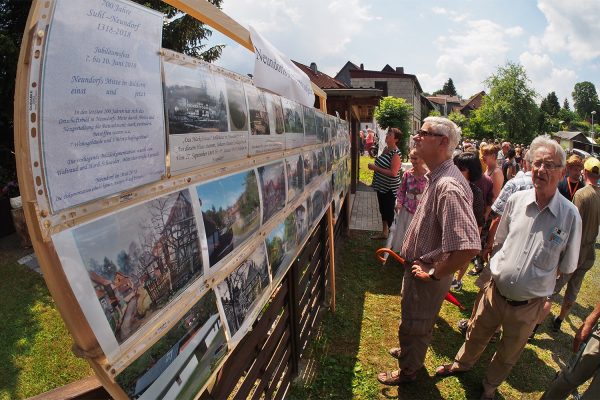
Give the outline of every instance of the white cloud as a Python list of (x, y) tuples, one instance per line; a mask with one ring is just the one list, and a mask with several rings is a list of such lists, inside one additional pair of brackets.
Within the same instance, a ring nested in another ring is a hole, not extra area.
[(442, 7), (434, 7), (430, 10), (435, 14), (437, 14), (444, 15), (448, 13), (448, 10)]
[(506, 61), (509, 48), (507, 39), (510, 35), (504, 27), (489, 20), (470, 20), (465, 23), (466, 27), (459, 32), (450, 32), (437, 38), (436, 43), (441, 53), (436, 62), (438, 73), (434, 75), (426, 74), (419, 74), (419, 79), (423, 81), (423, 86), (430, 90), (435, 90), (441, 87), (446, 80), (451, 76), (457, 89), (465, 98), (484, 89), (483, 81), (494, 72), (499, 65), (503, 65)]
[(579, 0), (574, 2), (561, 0), (538, 0), (538, 7), (545, 16), (548, 23), (542, 37), (530, 39), (531, 50), (539, 52), (547, 51), (556, 52), (566, 51), (578, 62), (588, 61), (600, 56), (600, 47), (597, 42), (600, 35), (600, 3), (596, 0)]
[(565, 68), (557, 68), (548, 54), (534, 54), (529, 52), (525, 52), (520, 55), (519, 60), (526, 70), (529, 78), (530, 78), (534, 87), (539, 94), (541, 98), (545, 97), (550, 91), (555, 91), (561, 105), (565, 97), (572, 105), (571, 96), (571, 92), (576, 82), (577, 76), (575, 71)]
[(505, 30), (505, 32), (509, 37), (513, 38), (518, 37), (522, 35), (524, 31), (522, 27), (518, 26), (514, 26), (516, 27), (512, 27)]

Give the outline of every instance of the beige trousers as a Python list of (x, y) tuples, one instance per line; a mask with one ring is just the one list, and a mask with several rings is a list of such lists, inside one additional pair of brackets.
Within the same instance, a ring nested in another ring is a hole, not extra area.
[(550, 385), (550, 386), (541, 398), (545, 400), (566, 399), (572, 391), (592, 377), (594, 377), (590, 385), (581, 398), (583, 400), (593, 400), (600, 399), (600, 343), (597, 336), (600, 332), (596, 331), (587, 344), (581, 357), (575, 365), (565, 368)]
[(405, 268), (403, 279), (401, 306), (401, 318), (398, 331), (398, 335), (400, 347), (399, 368), (407, 374), (415, 372), (423, 366), (427, 350), (432, 338), (433, 327), (445, 297), (452, 281), (452, 274), (437, 281), (422, 281), (413, 277), (409, 269)]
[(463, 370), (469, 370), (479, 358), (499, 326), (502, 326), (503, 333), (501, 339), (498, 343), (496, 351), (486, 372), (483, 382), (484, 391), (487, 396), (492, 395), (496, 389), (507, 377), (520, 356), (544, 306), (545, 298), (532, 299), (527, 305), (515, 306), (509, 305), (501, 296), (495, 287), (493, 281), (489, 281), (485, 287), (483, 297), (477, 305), (477, 310), (474, 318), (468, 328), (465, 341), (455, 357), (454, 367)]

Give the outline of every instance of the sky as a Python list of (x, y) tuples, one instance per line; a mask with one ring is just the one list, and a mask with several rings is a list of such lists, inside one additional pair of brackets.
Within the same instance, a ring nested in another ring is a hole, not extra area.
[[(452, 2), (404, 0), (343, 0), (326, 1), (318, 0), (223, 0), (222, 10), (244, 27), (252, 26), (264, 37), (290, 58), (307, 65), (314, 61), (320, 71), (334, 77), (348, 60), (371, 70), (380, 70), (387, 64), (393, 67), (404, 67), (405, 73), (416, 75), (424, 91), (431, 92), (440, 89), (448, 78), (452, 78), (459, 95), (466, 98), (486, 88), (483, 81), (508, 61), (517, 62), (524, 66), (533, 87), (539, 94), (538, 102), (550, 92), (555, 90), (561, 105), (566, 97), (573, 106), (571, 95), (575, 83), (585, 81), (600, 85), (600, 0), (457, 0)], [(216, 64), (242, 74), (253, 73), (254, 54), (215, 31), (208, 44), (227, 44), (222, 56)]]

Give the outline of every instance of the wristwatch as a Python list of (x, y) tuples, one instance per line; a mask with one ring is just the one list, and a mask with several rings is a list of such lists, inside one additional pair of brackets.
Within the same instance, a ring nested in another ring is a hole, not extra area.
[(430, 278), (434, 281), (439, 281), (440, 279), (435, 276), (435, 268), (432, 267), (429, 271), (428, 274)]

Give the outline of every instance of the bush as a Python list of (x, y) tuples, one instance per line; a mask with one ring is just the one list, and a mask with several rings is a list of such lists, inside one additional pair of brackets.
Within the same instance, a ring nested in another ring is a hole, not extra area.
[(398, 128), (402, 131), (404, 135), (398, 147), (403, 155), (407, 153), (407, 139), (411, 132), (411, 124), (412, 106), (407, 103), (405, 99), (389, 96), (381, 99), (378, 106), (375, 108), (374, 113), (375, 118), (380, 126), (385, 129), (392, 128)]

